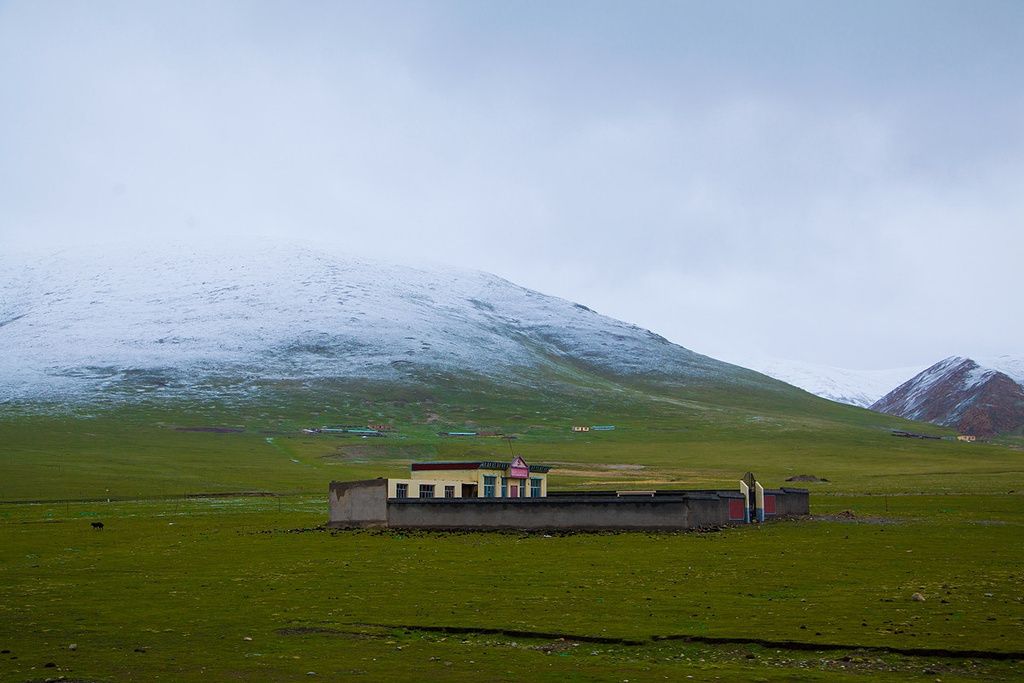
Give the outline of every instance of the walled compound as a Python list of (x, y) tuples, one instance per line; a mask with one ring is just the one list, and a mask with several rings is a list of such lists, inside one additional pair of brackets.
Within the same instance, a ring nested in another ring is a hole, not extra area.
[(766, 489), (748, 472), (735, 490), (547, 491), (547, 466), (528, 465), (519, 456), (510, 463), (489, 461), (413, 463), (411, 479), (380, 479), (346, 482), (331, 482), (329, 492), (330, 528), (380, 527), (419, 529), (652, 529), (671, 530), (727, 526), (809, 514), (809, 492), (805, 489), (790, 488)]

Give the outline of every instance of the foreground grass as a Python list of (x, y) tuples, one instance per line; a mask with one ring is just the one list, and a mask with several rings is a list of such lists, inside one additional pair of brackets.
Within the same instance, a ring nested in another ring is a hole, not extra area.
[[(698, 401), (615, 388), (555, 397), (392, 393), (386, 401), (345, 392), (262, 404), (121, 406), (86, 414), (30, 413), (0, 415), (0, 680), (40, 681), (61, 676), (80, 681), (306, 680), (360, 677), (366, 680), (523, 680), (831, 679), (1020, 680), (1024, 645), (1024, 497), (1015, 483), (1024, 475), (1024, 454), (1012, 441), (1002, 446), (892, 438), (890, 428), (946, 432), (788, 392), (773, 399), (704, 393)], [(413, 459), (509, 458), (509, 444), (497, 438), (445, 439), (436, 432), (455, 428), (494, 429), (518, 434), (513, 448), (532, 462), (553, 464), (551, 484), (557, 488), (733, 487), (747, 469), (771, 487), (798, 473), (829, 478), (828, 483), (811, 483), (813, 519), (703, 533), (673, 534), (425, 534), (324, 531), (328, 481), (404, 475)], [(304, 425), (392, 422), (398, 430), (384, 440), (303, 435)], [(615, 423), (616, 432), (573, 436), (567, 429), (573, 424)]]
[[(704, 533), (656, 534), (462, 534), (324, 531), (322, 498), (230, 499), (0, 506), (0, 650), (0, 679), (18, 681), (65, 675), (82, 680), (296, 680), (312, 671), (325, 678), (492, 680), (715, 678), (914, 677), (1016, 680), (1023, 672), (1019, 654), (1006, 659), (898, 655), (870, 648), (941, 649), (998, 653), (1024, 653), (1024, 543), (1024, 496), (822, 496), (813, 502), (824, 518)], [(733, 645), (662, 639), (687, 637), (757, 640)], [(790, 649), (787, 640), (821, 648), (814, 651)], [(88, 525), (98, 518), (106, 524), (101, 532)]]

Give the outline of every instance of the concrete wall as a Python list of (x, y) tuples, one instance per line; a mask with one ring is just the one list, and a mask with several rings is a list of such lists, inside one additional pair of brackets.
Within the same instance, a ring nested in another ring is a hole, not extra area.
[(331, 526), (354, 527), (387, 526), (387, 480), (383, 479), (349, 482), (330, 482), (329, 503), (330, 517), (329, 522)]
[[(654, 529), (668, 530), (723, 526), (740, 523), (729, 519), (730, 500), (744, 500), (739, 491), (658, 491), (655, 496), (617, 496), (613, 493), (557, 494), (551, 497), (530, 499), (475, 498), (449, 499), (388, 498), (389, 480), (379, 479), (357, 482), (332, 482), (330, 488), (330, 527), (384, 526), (398, 528), (443, 529)], [(764, 493), (775, 496), (776, 512), (767, 519), (809, 514), (809, 494), (805, 489), (770, 489)]]
[(444, 529), (466, 528), (485, 529), (686, 529), (729, 525), (728, 498), (714, 494), (696, 494), (687, 496), (652, 498), (628, 498), (568, 497), (510, 500), (494, 499), (432, 500), (388, 500), (388, 527), (399, 528)]
[(770, 489), (766, 490), (766, 494), (775, 495), (776, 499), (776, 513), (770, 517), (787, 517), (807, 515), (810, 514), (809, 505), (809, 492), (805, 489), (784, 488), (780, 489)]

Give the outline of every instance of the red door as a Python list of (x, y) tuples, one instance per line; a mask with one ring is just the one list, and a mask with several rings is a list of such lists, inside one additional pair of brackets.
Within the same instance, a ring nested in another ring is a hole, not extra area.
[(510, 497), (513, 498), (517, 498), (518, 496), (519, 487), (516, 485), (512, 485), (511, 488), (511, 493)]

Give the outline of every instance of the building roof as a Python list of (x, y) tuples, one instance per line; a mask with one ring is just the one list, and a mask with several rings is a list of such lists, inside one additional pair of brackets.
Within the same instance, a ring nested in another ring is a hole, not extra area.
[[(432, 461), (430, 462), (422, 462), (412, 463), (411, 470), (413, 471), (448, 470), (474, 470), (478, 469), (499, 470), (506, 470), (510, 467), (510, 462), (488, 461)], [(550, 466), (538, 465), (529, 465), (529, 472), (546, 473), (551, 469)]]

